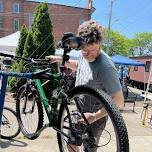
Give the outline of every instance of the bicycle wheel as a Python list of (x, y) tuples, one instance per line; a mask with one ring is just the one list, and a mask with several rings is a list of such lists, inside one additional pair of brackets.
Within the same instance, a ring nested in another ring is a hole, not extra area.
[(6, 107), (4, 107), (3, 112), (2, 118), (1, 131), (1, 138), (6, 139), (11, 139), (17, 136), (20, 132), (19, 123), (18, 125), (17, 117), (15, 111), (10, 108)]
[[(58, 119), (58, 128), (63, 133), (57, 133), (59, 148), (61, 152), (69, 152), (69, 151), (73, 152), (78, 151), (83, 152), (99, 152), (103, 151), (108, 152), (129, 152), (129, 143), (127, 130), (121, 114), (112, 100), (107, 94), (102, 91), (98, 91), (93, 89), (86, 86), (78, 86), (71, 90), (68, 94), (69, 101), (67, 103), (63, 101), (60, 107)], [(96, 112), (99, 110), (106, 111), (106, 116), (98, 120), (91, 124), (88, 123), (85, 119), (84, 113), (88, 112), (93, 113), (91, 112)], [(84, 118), (85, 122), (81, 123), (80, 119)]]
[[(30, 139), (32, 139), (32, 137), (36, 135), (36, 132), (42, 128), (43, 124), (44, 117), (43, 108), (39, 97), (35, 97), (39, 94), (38, 93), (35, 88), (31, 90), (31, 88), (30, 87), (26, 87), (26, 85), (23, 85), (19, 90), (17, 94), (17, 101), (16, 106), (17, 116), (20, 128), (21, 128), (21, 132), (22, 132), (24, 136)], [(36, 95), (35, 93), (36, 90)], [(34, 90), (34, 94), (33, 92)]]

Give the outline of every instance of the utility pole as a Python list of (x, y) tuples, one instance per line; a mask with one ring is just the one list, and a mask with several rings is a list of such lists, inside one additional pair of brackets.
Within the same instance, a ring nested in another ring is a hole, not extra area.
[(93, 6), (93, 0), (88, 0), (88, 7), (87, 8), (91, 10), (92, 10)]
[(116, 0), (111, 0), (110, 6), (109, 17), (108, 29), (107, 38), (107, 54), (109, 54), (110, 48), (110, 35), (111, 27), (112, 13), (113, 5)]

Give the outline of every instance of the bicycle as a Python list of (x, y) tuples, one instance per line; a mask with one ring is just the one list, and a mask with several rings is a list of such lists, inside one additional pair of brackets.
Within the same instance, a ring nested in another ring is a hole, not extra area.
[(1, 129), (1, 138), (4, 139), (11, 139), (16, 137), (20, 132), (19, 124), (18, 123), (16, 113), (14, 110), (8, 107), (4, 107), (3, 112), (2, 118)]
[[(61, 152), (69, 151), (67, 147), (69, 146), (73, 151), (75, 151), (69, 142), (70, 141), (75, 143), (82, 151), (89, 152), (94, 148), (102, 151), (106, 150), (110, 151), (127, 152), (129, 151), (129, 144), (127, 130), (122, 117), (118, 109), (112, 100), (105, 92), (96, 90), (90, 87), (86, 86), (79, 86), (72, 88), (74, 89), (69, 90), (66, 79), (65, 68), (61, 66), (61, 72), (53, 73), (52, 70), (38, 74), (36, 80), (28, 83), (22, 87), (20, 89), (17, 96), (17, 113), (19, 124), (21, 128), (22, 133), (28, 138), (33, 140), (37, 138), (43, 130), (47, 127), (51, 127), (57, 131), (57, 136), (59, 148)], [(90, 112), (97, 112), (93, 110), (95, 106), (102, 110), (106, 111), (108, 116), (108, 120), (105, 126), (101, 126), (105, 128), (100, 139), (95, 137), (93, 133), (93, 129), (84, 115), (84, 109), (81, 108), (86, 98), (91, 98), (99, 100), (94, 104), (90, 110)], [(64, 50), (63, 59), (63, 65), (69, 58), (67, 54), (71, 49), (79, 46), (78, 39), (74, 37), (67, 33), (62, 40), (62, 46)], [(40, 80), (40, 79), (45, 78), (52, 80), (56, 80), (58, 82), (58, 86), (52, 93), (50, 101), (47, 99)], [(37, 116), (36, 124), (34, 129), (30, 130), (31, 127), (35, 121), (28, 121), (23, 122), (25, 117), (29, 115), (30, 119), (34, 114), (34, 118)], [(45, 110), (50, 123), (43, 125), (43, 118), (44, 120), (43, 111), (43, 106)], [(43, 62), (39, 60), (41, 62), (32, 62), (43, 66)], [(85, 122), (79, 122), (82, 118)], [(26, 126), (25, 122), (29, 122)], [(38, 112), (34, 111), (37, 110)]]
[[(14, 111), (9, 108), (5, 108), (4, 105), (6, 91), (7, 85), (7, 81), (9, 76), (15, 77), (26, 78), (30, 79), (34, 78), (38, 75), (42, 73), (44, 73), (48, 71), (48, 69), (45, 70), (41, 71), (40, 71), (37, 73), (20, 73), (14, 72), (4, 71), (0, 70), (1, 82), (0, 97), (0, 136), (1, 138), (1, 133), (3, 133), (3, 126), (5, 123), (4, 124), (5, 120), (3, 118), (5, 117), (6, 119), (5, 114), (5, 113), (3, 115), (3, 110), (4, 108), (4, 113), (7, 110), (8, 111), (15, 115), (17, 114), (15, 113), (14, 112)], [(0, 56), (12, 57), (11, 55), (3, 54), (5, 53), (0, 53)], [(23, 59), (26, 60), (26, 58)], [(27, 59), (28, 61), (30, 60), (28, 59)], [(6, 138), (8, 137), (3, 137)], [(5, 134), (4, 136), (6, 136)]]

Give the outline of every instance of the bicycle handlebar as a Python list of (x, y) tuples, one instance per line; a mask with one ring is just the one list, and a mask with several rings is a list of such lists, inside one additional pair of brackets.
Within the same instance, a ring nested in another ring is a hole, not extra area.
[[(67, 32), (65, 33), (64, 34), (62, 40), (57, 46), (64, 49), (64, 52), (62, 57), (63, 57), (62, 65), (66, 64), (64, 63), (69, 60), (69, 55), (66, 54), (72, 50), (72, 49), (79, 50), (83, 48), (84, 44), (84, 39), (81, 37), (74, 36), (76, 35), (71, 32)], [(52, 64), (49, 61), (49, 59), (38, 59), (28, 58), (17, 56), (12, 55), (3, 53), (0, 53), (0, 56), (9, 57), (15, 59), (21, 59), (25, 61), (32, 62), (34, 64), (41, 65)]]
[(3, 53), (0, 53), (0, 56), (9, 57), (13, 59), (23, 59), (23, 60), (37, 64), (39, 63), (39, 64), (43, 62), (49, 62), (49, 60), (47, 59), (38, 59), (28, 58), (17, 56), (12, 55)]
[(0, 56), (9, 57), (13, 59), (22, 59), (26, 61), (32, 61), (30, 60), (32, 59), (23, 57), (11, 55), (10, 54), (0, 53)]

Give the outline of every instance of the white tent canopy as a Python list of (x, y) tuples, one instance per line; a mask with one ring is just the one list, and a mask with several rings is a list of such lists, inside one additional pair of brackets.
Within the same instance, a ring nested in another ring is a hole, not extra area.
[[(4, 37), (0, 38), (0, 52), (4, 53), (9, 54), (15, 55), (15, 51), (18, 44), (18, 42), (20, 35), (20, 31), (18, 31), (14, 33)], [(69, 55), (71, 59), (75, 59), (77, 60), (80, 54), (80, 51), (74, 50), (71, 51), (67, 54)], [(57, 49), (55, 53), (57, 55), (62, 56), (63, 54), (63, 49)]]
[(4, 37), (0, 38), (0, 52), (4, 53), (9, 54), (15, 55), (15, 51), (18, 44), (18, 41), (20, 36), (20, 32), (18, 31), (14, 33)]
[(14, 33), (4, 37), (0, 38), (0, 46), (12, 46), (17, 47), (20, 34), (20, 32), (18, 31)]
[(0, 46), (0, 52), (3, 53), (8, 54), (15, 55), (16, 47), (10, 46)]

